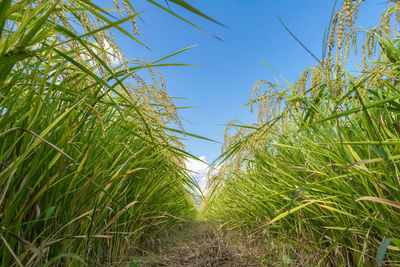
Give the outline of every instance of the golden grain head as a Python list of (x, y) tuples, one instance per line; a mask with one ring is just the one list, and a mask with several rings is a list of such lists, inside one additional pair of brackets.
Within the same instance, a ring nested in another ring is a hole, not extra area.
[(123, 10), (120, 5), (118, 0), (113, 0), (113, 2), (115, 6), (119, 11), (120, 12), (120, 16), (123, 17)]
[[(125, 1), (122, 2), (128, 15), (129, 16), (133, 16), (133, 13), (131, 8), (127, 2)], [(133, 28), (135, 34), (138, 35), (139, 35), (139, 33), (137, 25), (135, 18), (136, 17), (132, 17), (131, 20), (131, 21)]]

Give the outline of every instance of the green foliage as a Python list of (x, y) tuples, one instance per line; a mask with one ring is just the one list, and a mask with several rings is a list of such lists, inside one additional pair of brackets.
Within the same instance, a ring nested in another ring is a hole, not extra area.
[[(153, 67), (184, 64), (168, 64), (161, 61), (187, 49), (176, 52), (151, 64), (143, 61), (127, 62), (112, 39), (110, 28), (116, 29), (140, 45), (144, 45), (121, 25), (130, 19), (136, 28), (134, 19), (138, 16), (129, 1), (125, 1), (128, 16), (119, 20), (88, 0), (70, 1), (32, 0), (27, 1), (1, 1), (0, 8), (0, 236), (0, 257), (2, 266), (22, 265), (115, 264), (123, 262), (142, 241), (173, 225), (192, 219), (195, 213), (194, 203), (189, 189), (197, 187), (186, 172), (184, 162), (187, 156), (177, 136), (182, 130), (172, 129), (181, 126), (173, 103), (166, 93), (162, 77), (155, 74)], [(153, 84), (147, 85), (136, 72), (147, 69), (153, 78)], [(191, 7), (192, 12), (204, 15)]]
[[(220, 173), (214, 178), (207, 202), (203, 209), (203, 216), (219, 222), (233, 229), (241, 229), (266, 242), (266, 248), (283, 255), (277, 255), (285, 265), (285, 257), (292, 259), (294, 265), (353, 266), (394, 265), (400, 262), (400, 254), (397, 246), (389, 246), (389, 240), (400, 237), (400, 115), (400, 84), (398, 34), (390, 24), (393, 19), (398, 26), (398, 17), (391, 19), (391, 15), (400, 12), (397, 4), (383, 14), (382, 24), (367, 32), (353, 30), (347, 40), (359, 41), (364, 33), (363, 52), (363, 69), (357, 77), (345, 70), (345, 60), (339, 54), (336, 59), (330, 58), (318, 63), (316, 67), (306, 69), (294, 86), (288, 83), (286, 88), (281, 85), (260, 81), (256, 86), (250, 104), (259, 103), (259, 123), (247, 126), (233, 125), (238, 133), (226, 136), (226, 149), (221, 158), (223, 162)], [(379, 42), (381, 54), (375, 58), (373, 52)], [(265, 91), (260, 93), (260, 88), (266, 87)]]

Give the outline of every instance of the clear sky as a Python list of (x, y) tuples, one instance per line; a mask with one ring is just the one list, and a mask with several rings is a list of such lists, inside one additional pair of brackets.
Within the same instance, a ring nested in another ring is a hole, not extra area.
[[(177, 106), (196, 106), (196, 108), (179, 110), (186, 131), (222, 142), (225, 125), (230, 121), (236, 119), (246, 123), (256, 122), (256, 114), (250, 114), (249, 107), (242, 107), (249, 99), (252, 88), (256, 81), (263, 79), (274, 81), (276, 74), (258, 61), (265, 61), (291, 82), (295, 81), (299, 73), (307, 67), (315, 65), (315, 61), (283, 28), (276, 17), (279, 16), (296, 36), (317, 56), (321, 56), (323, 36), (328, 24), (334, 0), (186, 0), (190, 4), (228, 27), (222, 27), (194, 15), (171, 3), (171, 9), (207, 31), (222, 38), (222, 42), (190, 26), (143, 0), (132, 1), (144, 21), (138, 21), (140, 34), (137, 38), (150, 47), (151, 51), (143, 48), (122, 36), (116, 35), (116, 42), (125, 53), (127, 58), (142, 58), (150, 62), (188, 46), (197, 45), (196, 47), (167, 61), (172, 62), (203, 65), (203, 67), (173, 67), (159, 68), (165, 79), (168, 93), (174, 97), (183, 97), (189, 99), (176, 101)], [(221, 144), (188, 138), (185, 144), (189, 152), (210, 162), (218, 156), (221, 150)], [(356, 25), (361, 25), (367, 28), (378, 23), (380, 14), (385, 5), (379, 0), (366, 0), (361, 5), (359, 19)], [(165, 5), (164, 0), (157, 1)]]

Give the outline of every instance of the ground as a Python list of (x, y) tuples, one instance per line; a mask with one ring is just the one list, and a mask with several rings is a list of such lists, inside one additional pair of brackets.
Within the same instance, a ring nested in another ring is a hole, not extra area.
[(233, 239), (226, 231), (219, 230), (217, 226), (207, 222), (202, 221), (192, 223), (182, 229), (178, 229), (169, 233), (168, 236), (164, 237), (160, 240), (158, 245), (155, 245), (152, 252), (148, 251), (139, 256), (135, 256), (135, 262), (139, 267), (144, 266), (148, 267), (153, 266), (182, 266), (193, 267), (220, 266), (224, 267), (233, 266), (244, 266), (248, 267), (255, 266), (262, 266), (260, 259), (261, 252), (255, 247), (251, 247), (247, 243), (237, 239)]

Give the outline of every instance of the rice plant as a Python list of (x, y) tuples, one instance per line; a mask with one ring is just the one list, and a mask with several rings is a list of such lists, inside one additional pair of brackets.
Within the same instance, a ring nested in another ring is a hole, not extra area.
[[(294, 85), (286, 81), (284, 85), (261, 80), (255, 85), (249, 105), (258, 104), (259, 116), (258, 122), (250, 125), (243, 125), (233, 122), (229, 124), (225, 138), (225, 150), (220, 159), (222, 163), (219, 174), (210, 180), (210, 188), (206, 203), (203, 208), (203, 215), (231, 229), (241, 229), (260, 241), (267, 250), (273, 251), (283, 264), (289, 263), (295, 266), (373, 266), (377, 265), (400, 266), (400, 116), (400, 102), (399, 71), (400, 53), (398, 28), (400, 20), (400, 3), (389, 3), (382, 16), (380, 25), (367, 31), (354, 26), (361, 1), (345, 0), (342, 8), (334, 14), (326, 46), (326, 57), (314, 67), (307, 68)], [(346, 70), (346, 61), (352, 51), (356, 53), (362, 53), (358, 74), (354, 75)], [(236, 129), (235, 135), (228, 133)]]
[[(166, 90), (163, 78), (155, 68), (159, 66), (177, 65), (162, 62), (184, 49), (154, 62), (139, 60), (127, 60), (114, 41), (111, 29), (127, 36), (137, 45), (146, 46), (137, 38), (138, 30), (136, 22), (139, 16), (130, 1), (114, 1), (116, 10), (105, 10), (88, 0), (71, 1), (65, 0), (34, 0), (24, 1), (2, 0), (0, 4), (0, 257), (1, 266), (64, 265), (88, 264), (93, 265), (117, 265), (131, 258), (133, 251), (145, 240), (169, 227), (192, 219), (195, 213), (194, 203), (190, 191), (197, 186), (186, 173), (184, 161), (187, 157), (177, 134), (183, 133), (176, 109)], [(203, 17), (212, 20), (183, 1), (172, 1)], [(153, 82), (148, 84), (138, 75), (140, 70), (150, 72)], [(132, 26), (130, 31), (121, 25), (129, 20)], [(165, 8), (153, 1), (154, 7)]]

